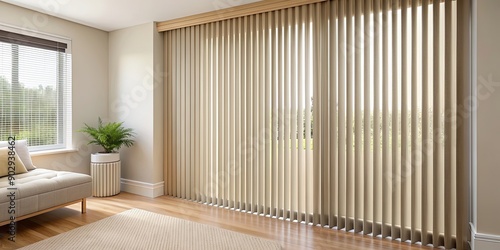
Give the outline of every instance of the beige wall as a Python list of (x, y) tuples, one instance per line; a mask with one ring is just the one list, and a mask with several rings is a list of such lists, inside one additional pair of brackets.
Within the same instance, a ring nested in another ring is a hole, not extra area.
[(137, 133), (135, 146), (122, 150), (122, 178), (152, 184), (162, 183), (163, 177), (162, 142), (163, 120), (162, 102), (163, 84), (162, 71), (163, 67), (162, 36), (157, 34), (154, 22), (115, 31), (109, 33), (109, 98), (110, 116), (113, 120), (124, 121), (124, 125), (133, 128)]
[[(77, 152), (33, 156), (34, 163), (39, 167), (61, 170), (68, 170), (90, 174), (90, 154), (102, 150), (98, 147), (87, 145), (88, 139), (84, 134), (76, 132), (85, 123), (96, 126), (98, 117), (102, 117), (104, 121), (124, 121), (126, 126), (134, 129), (137, 133), (136, 145), (121, 150), (122, 164), (122, 178), (153, 185), (163, 182), (163, 86), (163, 36), (157, 32), (154, 22), (111, 32), (110, 33), (50, 16), (50, 15), (33, 11), (5, 3), (0, 1), (0, 23), (21, 28), (69, 38), (72, 42), (73, 76), (73, 146)], [(163, 191), (163, 186), (157, 189)]]
[(153, 183), (163, 182), (163, 171), (164, 167), (163, 160), (163, 133), (164, 129), (163, 125), (164, 117), (163, 105), (164, 96), (163, 98), (164, 63), (163, 50), (164, 46), (163, 37), (163, 33), (156, 32), (156, 24), (153, 24), (152, 30), (153, 34), (153, 40), (154, 48), (153, 46), (154, 68), (154, 83), (156, 87), (153, 98), (153, 126), (154, 126), (153, 146), (155, 150), (153, 157), (154, 165), (155, 167), (153, 171)]
[(498, 28), (500, 21), (500, 1), (496, 0), (477, 0), (477, 95), (478, 99), (477, 120), (477, 213), (476, 229), (478, 233), (496, 235), (500, 236), (500, 198), (498, 195), (500, 188), (500, 69), (500, 29)]
[(90, 173), (90, 152), (97, 149), (86, 147), (87, 139), (83, 134), (74, 131), (82, 127), (83, 123), (96, 124), (98, 116), (108, 117), (108, 33), (103, 31), (78, 24), (8, 4), (0, 1), (0, 23), (26, 29), (69, 38), (72, 42), (73, 98), (73, 146), (80, 151), (76, 152), (55, 154), (33, 157), (34, 164), (40, 167), (54, 169), (65, 169), (85, 173)]

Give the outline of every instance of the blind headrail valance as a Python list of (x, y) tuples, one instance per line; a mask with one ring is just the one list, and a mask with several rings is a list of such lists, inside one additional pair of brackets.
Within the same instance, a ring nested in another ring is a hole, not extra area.
[[(218, 7), (216, 2), (214, 4), (218, 10), (213, 11), (179, 18), (160, 22), (157, 23), (157, 28), (158, 32), (162, 32), (198, 25), (235, 18), (267, 12), (289, 8), (315, 3), (328, 1), (326, 0), (265, 0), (257, 2), (231, 7), (224, 6), (222, 3)], [(418, 6), (423, 5), (421, 1), (415, 2)], [(429, 0), (430, 5), (436, 0)], [(397, 4), (397, 8), (401, 8), (398, 2)], [(437, 0), (442, 3), (445, 0)]]
[(0, 30), (0, 42), (4, 42), (9, 43), (34, 47), (44, 49), (62, 52), (65, 52), (68, 47), (66, 43), (59, 42), (25, 35), (11, 32), (3, 30)]
[(203, 13), (157, 23), (157, 28), (158, 32), (162, 32), (186, 27), (219, 21), (245, 16), (294, 7), (309, 4), (327, 1), (325, 0), (264, 0), (257, 2), (228, 8), (225, 6), (216, 6), (219, 10)]

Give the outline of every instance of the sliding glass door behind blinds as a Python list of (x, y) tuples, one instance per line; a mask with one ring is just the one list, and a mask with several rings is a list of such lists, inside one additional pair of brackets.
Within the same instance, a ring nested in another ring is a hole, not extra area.
[(165, 32), (166, 87), (165, 91), (166, 119), (165, 170), (166, 194), (195, 201), (286, 219), (415, 242), (450, 248), (455, 246), (456, 222), (456, 198), (455, 123), (450, 114), (456, 113), (456, 13), (454, 1), (396, 1), (373, 0), (359, 1), (337, 0), (237, 18), (174, 30)]

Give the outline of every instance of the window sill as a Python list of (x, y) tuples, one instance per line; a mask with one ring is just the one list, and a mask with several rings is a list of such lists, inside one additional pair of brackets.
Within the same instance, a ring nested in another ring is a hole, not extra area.
[(78, 150), (77, 149), (67, 148), (69, 149), (64, 149), (46, 150), (42, 151), (30, 152), (30, 154), (32, 157), (35, 156), (41, 156), (57, 154), (69, 153), (78, 152)]

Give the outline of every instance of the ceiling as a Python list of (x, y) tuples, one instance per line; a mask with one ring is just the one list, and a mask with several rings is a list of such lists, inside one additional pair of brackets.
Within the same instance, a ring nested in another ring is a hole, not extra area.
[(154, 21), (164, 21), (205, 12), (213, 11), (259, 1), (260, 0), (124, 0), (52, 0), (48, 1), (44, 0), (3, 0), (1, 1), (72, 21), (106, 31), (111, 31)]

